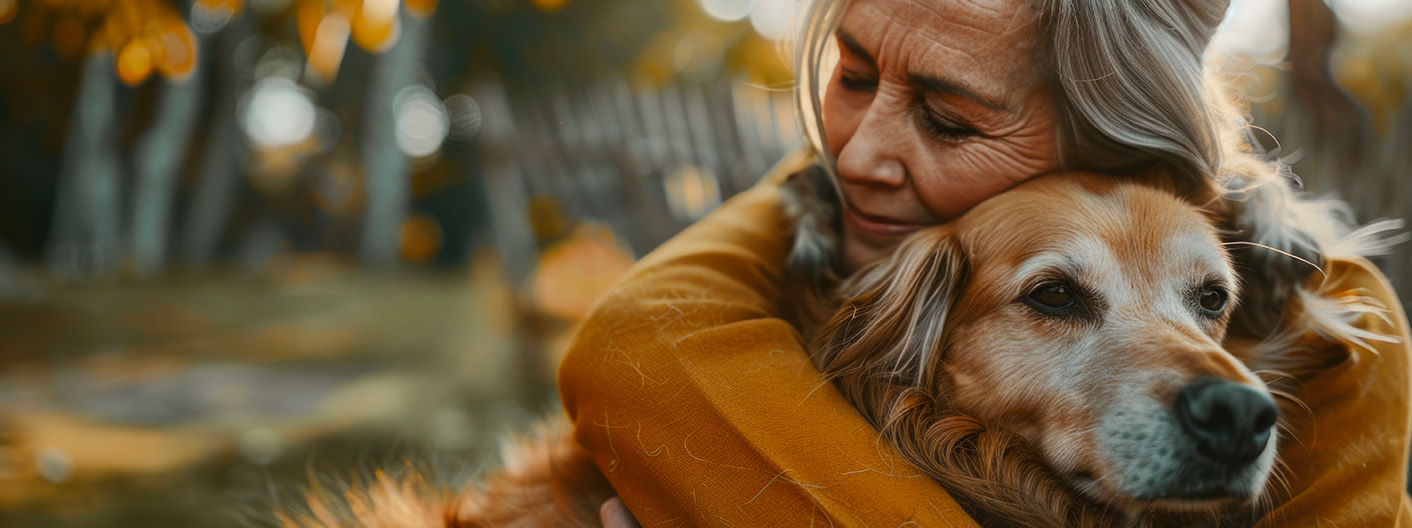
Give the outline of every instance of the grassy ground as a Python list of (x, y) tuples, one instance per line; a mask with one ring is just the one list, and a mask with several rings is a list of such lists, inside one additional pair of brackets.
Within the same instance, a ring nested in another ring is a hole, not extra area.
[(463, 274), (370, 276), (318, 260), (288, 263), (260, 276), (202, 276), (153, 281), (112, 281), (73, 283), (13, 282), (0, 299), (0, 527), (248, 526), (265, 524), (278, 503), (296, 496), (312, 476), (329, 481), (348, 480), (373, 469), (413, 464), (446, 481), (466, 481), (493, 464), (496, 441), (554, 409), (550, 346), (561, 341), (567, 325), (524, 316), (500, 271), (488, 265)]

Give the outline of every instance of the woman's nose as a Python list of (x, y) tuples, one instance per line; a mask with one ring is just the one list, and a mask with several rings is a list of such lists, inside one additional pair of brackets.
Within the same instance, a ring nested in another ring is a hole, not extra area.
[(896, 137), (891, 139), (888, 128), (879, 126), (879, 117), (875, 111), (870, 111), (863, 119), (841, 150), (836, 161), (840, 178), (847, 183), (858, 185), (873, 185), (895, 187), (902, 186), (907, 177), (907, 170), (899, 155), (899, 142)]

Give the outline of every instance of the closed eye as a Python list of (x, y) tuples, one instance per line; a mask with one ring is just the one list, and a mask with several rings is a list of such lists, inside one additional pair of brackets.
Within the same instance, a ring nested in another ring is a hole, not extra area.
[(839, 85), (848, 91), (870, 93), (876, 90), (878, 82), (877, 76), (859, 74), (845, 70), (841, 70), (838, 79)]
[(977, 130), (957, 120), (941, 114), (925, 104), (919, 104), (917, 111), (917, 121), (924, 130), (932, 135), (945, 140), (956, 141), (980, 135)]

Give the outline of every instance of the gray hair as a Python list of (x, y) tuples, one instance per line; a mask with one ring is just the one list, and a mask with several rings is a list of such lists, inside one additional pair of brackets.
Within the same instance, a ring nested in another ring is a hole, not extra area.
[[(1048, 0), (1039, 5), (1041, 23), (1047, 34), (1042, 46), (1048, 55), (1039, 60), (1055, 89), (1061, 167), (1113, 173), (1128, 172), (1160, 162), (1180, 179), (1194, 182), (1211, 181), (1220, 173), (1222, 154), (1218, 139), (1221, 126), (1240, 127), (1244, 122), (1222, 123), (1208, 103), (1210, 86), (1203, 69), (1203, 53), (1225, 9), (1228, 0)], [(801, 128), (823, 160), (828, 158), (820, 113), (822, 86), (829, 72), (821, 71), (824, 53), (849, 0), (815, 0), (802, 7), (795, 46), (796, 94)]]

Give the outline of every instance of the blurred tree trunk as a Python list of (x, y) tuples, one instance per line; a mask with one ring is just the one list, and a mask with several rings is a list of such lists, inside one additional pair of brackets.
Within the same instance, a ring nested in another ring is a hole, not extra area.
[(402, 27), (400, 39), (393, 48), (374, 58), (364, 114), (362, 147), (361, 151), (366, 184), (366, 201), (361, 252), (365, 265), (374, 268), (388, 268), (396, 265), (399, 258), (399, 228), (410, 206), (410, 161), (397, 145), (396, 99), (399, 92), (416, 81), (418, 66), (424, 62), (430, 25), (427, 19), (411, 15), (404, 5), (398, 9)]
[(1338, 35), (1338, 24), (1332, 9), (1322, 0), (1289, 0), (1289, 103), (1285, 118), (1285, 130), (1294, 147), (1306, 153), (1305, 160), (1296, 169), (1322, 191), (1336, 190), (1353, 200), (1355, 206), (1364, 206), (1361, 194), (1374, 181), (1358, 181), (1375, 175), (1375, 165), (1370, 163), (1370, 155), (1376, 146), (1371, 119), (1364, 108), (1339, 86), (1332, 73), (1330, 60)]
[(524, 157), (532, 154), (523, 153), (524, 142), (517, 128), (511, 104), (503, 86), (497, 81), (487, 79), (474, 83), (471, 92), (483, 112), (483, 126), (476, 149), (484, 167), (484, 177), (481, 183), (486, 195), (495, 246), (504, 262), (507, 274), (515, 287), (525, 284), (537, 264), (537, 238), (528, 221), (529, 199), (525, 186), (526, 178), (522, 165)]
[(177, 182), (178, 170), (189, 147), (206, 86), (207, 62), (214, 59), (208, 55), (198, 57), (188, 79), (175, 81), (163, 79), (156, 117), (147, 131), (138, 140), (134, 150), (134, 167), (136, 183), (130, 236), (132, 263), (137, 274), (147, 276), (161, 273), (166, 267), (173, 206), (173, 197)]
[(199, 179), (182, 224), (180, 251), (181, 262), (185, 267), (200, 268), (208, 264), (214, 257), (227, 219), (238, 193), (245, 149), (237, 117), (238, 101), (248, 85), (236, 69), (237, 47), (251, 35), (253, 23), (252, 15), (245, 14), (227, 25), (213, 42), (213, 52), (206, 54), (206, 60), (215, 62), (207, 66), (215, 70), (211, 74), (215, 81), (213, 121), (202, 151), (198, 169)]
[(121, 251), (119, 193), (119, 167), (116, 149), (116, 82), (113, 54), (105, 52), (87, 54), (82, 65), (80, 84), (61, 161), (55, 219), (47, 242), (46, 259), (48, 267), (57, 276), (92, 276), (111, 272), (117, 268)]

